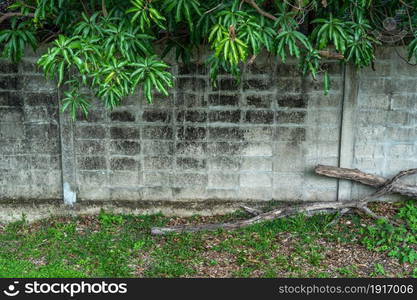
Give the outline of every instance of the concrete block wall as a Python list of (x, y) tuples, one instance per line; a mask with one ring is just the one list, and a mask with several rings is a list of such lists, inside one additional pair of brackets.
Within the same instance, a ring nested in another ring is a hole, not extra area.
[(36, 68), (33, 61), (29, 59), (18, 66), (2, 60), (0, 62), (0, 198), (5, 200), (22, 199), (53, 199), (57, 201), (62, 197), (61, 166), (60, 157), (57, 91), (53, 84), (46, 81)]
[(300, 76), (296, 63), (279, 64), (273, 57), (260, 56), (253, 65), (246, 66), (239, 85), (228, 74), (220, 74), (216, 88), (210, 84), (207, 69), (200, 63), (173, 66), (176, 84), (169, 97), (155, 96), (154, 103), (148, 105), (140, 93), (128, 98), (122, 106), (109, 113), (97, 99), (91, 98), (94, 103), (88, 119), (81, 118), (72, 124), (66, 115), (59, 112), (59, 92), (51, 82), (46, 82), (34, 65), (37, 56), (27, 57), (18, 67), (2, 61), (0, 65), (0, 169), (2, 174), (0, 184), (0, 199), (56, 199), (60, 204), (65, 196), (63, 186), (68, 180), (70, 188), (77, 194), (77, 204), (114, 203), (118, 205), (146, 203), (156, 211), (163, 201), (181, 204), (184, 211), (192, 208), (194, 202), (210, 204), (214, 200), (226, 206), (241, 201), (264, 201), (268, 200), (291, 201), (326, 201), (356, 197), (365, 192), (361, 187), (317, 176), (312, 172), (315, 165), (324, 164), (354, 167), (387, 176), (400, 169), (415, 167), (417, 158), (416, 129), (416, 72), (401, 60), (391, 48), (379, 51), (375, 71), (368, 69), (355, 72), (335, 61), (326, 62), (331, 76), (331, 89), (328, 95), (323, 95), (321, 78), (316, 81)]
[[(371, 68), (360, 70), (357, 75), (359, 86), (354, 113), (356, 126), (354, 130), (353, 167), (387, 177), (391, 177), (401, 170), (417, 167), (417, 68), (406, 63), (398, 56), (407, 57), (405, 49), (397, 48), (395, 52), (393, 48), (379, 49), (378, 55), (379, 59), (375, 64), (375, 72)], [(356, 198), (370, 190), (360, 185), (352, 185), (352, 197)], [(402, 180), (412, 184), (417, 184), (417, 176), (412, 176)], [(395, 196), (389, 196), (392, 200)]]
[(176, 86), (169, 97), (156, 96), (154, 103), (148, 104), (139, 96), (128, 98), (125, 105), (107, 113), (100, 105), (96, 106), (88, 119), (75, 124), (75, 149), (79, 200), (193, 200), (216, 199), (247, 200), (335, 200), (337, 182), (319, 180), (310, 171), (316, 163), (337, 164), (340, 124), (339, 119), (342, 95), (342, 69), (338, 62), (329, 62), (332, 72), (333, 87), (328, 97), (322, 94), (320, 81), (305, 80), (297, 73), (297, 65), (275, 65), (273, 58), (266, 58), (247, 68), (239, 85), (228, 75), (220, 75), (216, 88), (210, 85), (208, 73), (203, 64), (181, 65), (175, 66)]

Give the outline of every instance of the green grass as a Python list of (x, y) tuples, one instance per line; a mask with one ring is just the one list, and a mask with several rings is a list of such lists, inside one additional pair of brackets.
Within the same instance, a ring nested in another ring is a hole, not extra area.
[[(320, 215), (308, 218), (302, 215), (263, 223), (233, 232), (222, 231), (187, 234), (172, 234), (165, 236), (150, 236), (150, 227), (167, 225), (173, 219), (159, 215), (143, 216), (115, 215), (102, 212), (97, 216), (66, 218), (53, 218), (30, 224), (23, 220), (9, 224), (0, 232), (0, 277), (191, 277), (195, 276), (234, 277), (341, 277), (386, 276), (410, 276), (417, 275), (416, 269), (405, 264), (402, 270), (393, 270), (382, 262), (395, 260), (375, 246), (382, 237), (370, 229), (364, 230), (363, 221), (356, 215), (344, 217), (348, 224), (342, 223), (334, 227), (329, 227), (329, 222), (333, 219), (334, 215)], [(336, 244), (340, 247), (358, 247), (359, 251), (376, 251), (385, 258), (381, 262), (369, 263), (369, 269), (354, 265), (343, 257), (335, 255), (329, 260), (328, 254)], [(210, 223), (248, 217), (240, 213), (208, 219)], [(197, 223), (208, 220), (201, 217), (191, 217), (185, 221)]]

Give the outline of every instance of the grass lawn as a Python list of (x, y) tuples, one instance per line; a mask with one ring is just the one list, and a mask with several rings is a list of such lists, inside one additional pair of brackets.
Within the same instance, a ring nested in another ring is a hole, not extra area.
[[(417, 273), (415, 258), (416, 234), (410, 220), (417, 220), (417, 208), (412, 204), (381, 204), (374, 207), (375, 211), (404, 221), (404, 226), (396, 227), (384, 222), (378, 222), (354, 215), (344, 216), (337, 225), (328, 226), (334, 215), (320, 215), (308, 218), (302, 215), (263, 223), (233, 232), (223, 231), (161, 236), (150, 236), (150, 228), (154, 226), (205, 223), (247, 218), (247, 214), (239, 213), (224, 216), (179, 218), (159, 215), (145, 216), (113, 215), (103, 212), (96, 216), (53, 218), (30, 224), (23, 220), (18, 222), (0, 226), (0, 277), (415, 277)], [(410, 240), (404, 241), (404, 236), (409, 236)]]

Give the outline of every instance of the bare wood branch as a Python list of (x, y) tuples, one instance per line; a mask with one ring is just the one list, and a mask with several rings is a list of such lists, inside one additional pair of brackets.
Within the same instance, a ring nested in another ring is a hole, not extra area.
[[(258, 13), (274, 21), (278, 20), (277, 19), (275, 16), (265, 11), (258, 6), (254, 0), (244, 0), (244, 1), (256, 9)], [(344, 57), (342, 54), (335, 52), (334, 52), (327, 50), (323, 50), (319, 51), (320, 56), (331, 59), (344, 59)], [(299, 9), (299, 7), (296, 8)]]
[(373, 212), (372, 210), (365, 206), (358, 208), (367, 215), (376, 220), (385, 220), (389, 223), (393, 225), (399, 226), (397, 225), (400, 225), (396, 222), (392, 220), (387, 220), (389, 219), (383, 216), (380, 216)]
[(336, 225), (343, 216), (351, 210), (351, 208), (344, 208), (342, 209), (341, 209), (339, 213), (328, 225), (331, 226)]
[(273, 16), (273, 15), (266, 12), (259, 7), (254, 0), (243, 0), (247, 3), (253, 7), (258, 11), (258, 13), (272, 20), (277, 20), (277, 17)]
[(0, 18), (0, 24), (6, 20), (12, 17), (17, 16), (22, 16), (34, 18), (34, 14), (33, 13), (23, 14), (19, 12), (10, 12), (3, 14)]
[(85, 14), (88, 16), (89, 16), (88, 10), (85, 2), (83, 1), (85, 0), (80, 0), (81, 3)]
[[(357, 201), (342, 201), (320, 202), (313, 202), (291, 207), (277, 209), (263, 213), (259, 213), (255, 210), (251, 208), (243, 206), (246, 211), (256, 215), (250, 219), (227, 223), (209, 224), (205, 224), (194, 226), (153, 227), (151, 233), (155, 235), (161, 235), (169, 233), (195, 232), (202, 231), (211, 231), (220, 229), (233, 230), (256, 224), (260, 222), (291, 216), (296, 214), (303, 213), (310, 216), (324, 211), (333, 210), (340, 211), (341, 215), (345, 214), (352, 209), (359, 209), (372, 218), (379, 219), (384, 218), (377, 215), (366, 206), (371, 199), (395, 192), (404, 195), (411, 196), (417, 199), (417, 186), (406, 185), (397, 182), (399, 179), (406, 176), (417, 174), (417, 169), (412, 169), (399, 172), (397, 175), (387, 180), (381, 177), (363, 172), (357, 169), (342, 168), (330, 166), (319, 165), (314, 169), (317, 174), (335, 178), (353, 180), (368, 185), (376, 187), (377, 191), (372, 194)], [(329, 224), (331, 225), (338, 221), (340, 217), (339, 216)]]
[(248, 213), (255, 216), (261, 214), (262, 212), (262, 211), (257, 209), (245, 206), (241, 206), (242, 209), (244, 210)]
[(102, 10), (104, 17), (107, 17), (108, 16), (108, 12), (106, 6), (106, 0), (102, 0)]
[(320, 56), (330, 59), (344, 59), (344, 56), (341, 54), (337, 52), (333, 52), (329, 50), (321, 50), (317, 52), (319, 52)]
[[(381, 188), (387, 183), (386, 179), (380, 176), (375, 175), (363, 172), (357, 169), (342, 168), (331, 166), (318, 165), (315, 169), (316, 174), (334, 178), (356, 181), (365, 185), (372, 186), (377, 188)], [(389, 193), (397, 193), (406, 196), (417, 198), (417, 186), (400, 183), (395, 180), (392, 184)], [(401, 177), (410, 175), (415, 174), (414, 171), (407, 170), (405, 174)], [(373, 197), (377, 196), (376, 191)]]
[(250, 65), (252, 65), (254, 62), (257, 56), (258, 55), (253, 54), (255, 55), (252, 55), (247, 64)]
[(271, 211), (260, 214), (252, 218), (229, 223), (207, 224), (192, 226), (155, 227), (150, 231), (154, 235), (161, 235), (169, 233), (197, 232), (202, 231), (214, 231), (219, 229), (234, 230), (270, 220), (291, 216), (300, 213), (307, 213), (311, 216), (315, 211), (320, 213), (320, 212), (326, 209), (332, 209), (337, 210), (349, 207), (356, 207), (356, 201), (342, 202), (335, 201), (333, 202), (314, 202), (292, 207), (276, 209)]

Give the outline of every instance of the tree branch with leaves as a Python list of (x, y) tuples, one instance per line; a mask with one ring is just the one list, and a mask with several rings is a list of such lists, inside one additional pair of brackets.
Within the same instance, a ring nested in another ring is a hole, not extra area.
[[(359, 68), (372, 65), (375, 59), (375, 48), (381, 44), (378, 34), (385, 29), (384, 19), (395, 17), (397, 28), (408, 33), (398, 42), (407, 45), (409, 51), (408, 60), (412, 61), (417, 55), (417, 13), (415, 0), (388, 1), (380, 0), (355, 0), (351, 1), (333, 0), (282, 1), (272, 0), (165, 0), (18, 0), (9, 2), (8, 6), (1, 6), (0, 17), (0, 45), (3, 56), (17, 63), (23, 56), (25, 47), (30, 46), (35, 49), (44, 42), (48, 42), (49, 47), (38, 63), (48, 77), (56, 79), (58, 84), (68, 86), (63, 108), (69, 111), (74, 118), (81, 112), (87, 115), (90, 102), (81, 92), (86, 88), (92, 91), (110, 109), (122, 104), (125, 97), (142, 90), (146, 100), (152, 102), (154, 93), (168, 94), (174, 82), (169, 66), (163, 59), (171, 52), (179, 62), (189, 64), (204, 46), (211, 53), (206, 60), (211, 80), (214, 85), (220, 71), (230, 72), (239, 81), (243, 65), (252, 64), (263, 50), (285, 63), (289, 57), (299, 60), (301, 74), (310, 75), (315, 79), (322, 78), (324, 94), (331, 86), (324, 59), (334, 59), (353, 64)], [(397, 12), (406, 12), (400, 16)]]

